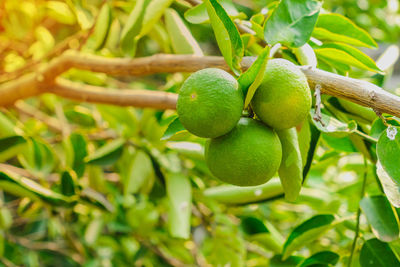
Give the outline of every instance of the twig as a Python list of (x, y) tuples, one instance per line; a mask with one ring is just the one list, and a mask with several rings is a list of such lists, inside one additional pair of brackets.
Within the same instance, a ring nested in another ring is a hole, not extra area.
[(179, 260), (169, 256), (166, 253), (156, 246), (147, 241), (144, 238), (137, 236), (134, 237), (143, 245), (149, 249), (154, 253), (159, 256), (163, 259), (169, 264), (176, 267), (181, 267), (186, 266), (184, 263)]
[(21, 113), (34, 118), (42, 122), (48, 126), (52, 130), (57, 132), (61, 132), (62, 130), (60, 123), (58, 120), (37, 109), (21, 100), (18, 100), (14, 105), (17, 110)]
[[(357, 240), (359, 235), (360, 227), (360, 221), (361, 209), (359, 205), (357, 212), (356, 230), (354, 238), (352, 245), (351, 252), (348, 263), (347, 267), (351, 267), (352, 261), (356, 246)], [(365, 192), (366, 184), (368, 169), (367, 161), (365, 157), (364, 158), (364, 173), (362, 186), (360, 196), (360, 201), (364, 196)]]
[(366, 134), (361, 131), (356, 129), (354, 132), (354, 133), (367, 140), (373, 143), (377, 143), (378, 141), (378, 140)]
[(313, 119), (317, 122), (318, 122), (323, 126), (325, 126), (325, 124), (322, 120), (321, 107), (322, 103), (321, 102), (321, 86), (320, 84), (316, 84), (315, 89), (314, 95), (316, 99), (315, 109), (315, 113)]
[(246, 249), (249, 251), (259, 255), (265, 258), (269, 258), (272, 256), (267, 253), (266, 252), (263, 248), (255, 244), (246, 241)]
[(60, 254), (69, 257), (79, 264), (83, 264), (84, 260), (78, 253), (71, 254), (67, 251), (65, 246), (60, 246), (59, 244), (52, 242), (33, 242), (30, 240), (26, 238), (13, 236), (11, 235), (6, 235), (6, 239), (11, 242), (16, 243), (22, 246), (32, 250), (47, 250), (59, 253)]
[(389, 127), (389, 124), (388, 124), (386, 119), (382, 114), (381, 112), (375, 109), (373, 109), (377, 116), (382, 120), (383, 124), (387, 127)]
[(16, 265), (9, 260), (3, 256), (3, 257), (0, 258), (0, 261), (7, 267), (14, 267), (18, 266)]

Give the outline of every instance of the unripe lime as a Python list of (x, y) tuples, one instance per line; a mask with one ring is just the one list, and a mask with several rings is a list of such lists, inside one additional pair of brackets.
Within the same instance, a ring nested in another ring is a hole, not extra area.
[(309, 113), (311, 106), (311, 93), (305, 76), (299, 68), (291, 62), (284, 59), (271, 59), (268, 63), (263, 81), (256, 91), (251, 103), (253, 109), (257, 116), (266, 124), (275, 129), (289, 129), (303, 122)]
[(202, 137), (214, 138), (225, 134), (234, 128), (241, 116), (244, 102), (243, 94), (239, 87), (238, 83), (232, 75), (222, 70), (214, 68), (207, 68), (194, 73), (185, 81), (180, 90), (177, 105), (177, 111), (179, 116), (179, 120), (186, 129), (193, 134)]
[(251, 186), (263, 184), (269, 180), (277, 171), (281, 162), (282, 153), (281, 144), (277, 135), (274, 130), (260, 122), (249, 118), (242, 118), (234, 129), (226, 135), (213, 139), (209, 140), (206, 146), (205, 155), (207, 165), (213, 175), (222, 181), (230, 184), (242, 186)]

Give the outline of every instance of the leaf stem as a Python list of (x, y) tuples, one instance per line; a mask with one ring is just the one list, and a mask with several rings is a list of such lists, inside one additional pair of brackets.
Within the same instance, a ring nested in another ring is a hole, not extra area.
[[(360, 227), (360, 221), (361, 209), (359, 205), (357, 212), (356, 219), (357, 217), (356, 225), (356, 229), (354, 239), (352, 245), (351, 252), (347, 266), (350, 267), (351, 267), (353, 257), (356, 247), (357, 240), (359, 235)], [(364, 196), (365, 192), (366, 184), (368, 169), (367, 161), (364, 155), (364, 173), (363, 180), (360, 197), (360, 201)]]
[(365, 139), (374, 143), (377, 143), (378, 141), (378, 140), (360, 131), (356, 129), (354, 132), (356, 134), (364, 138)]

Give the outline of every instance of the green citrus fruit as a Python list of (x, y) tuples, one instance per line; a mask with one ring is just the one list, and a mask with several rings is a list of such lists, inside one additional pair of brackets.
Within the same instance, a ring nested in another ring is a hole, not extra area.
[(249, 118), (241, 118), (238, 124), (232, 131), (225, 135), (214, 139), (210, 139), (206, 145), (205, 156), (206, 162), (212, 174), (223, 182), (241, 186), (251, 186), (263, 184), (269, 180), (277, 171), (280, 165), (282, 154), (281, 144), (277, 135), (274, 130), (260, 122)]
[(263, 81), (255, 93), (251, 103), (253, 109), (256, 115), (265, 123), (275, 129), (288, 129), (300, 124), (307, 116), (311, 107), (311, 93), (305, 75), (292, 63), (284, 59), (271, 59), (268, 63)]
[(185, 81), (180, 90), (177, 105), (177, 110), (181, 123), (189, 132), (200, 137), (214, 138), (225, 134), (234, 128), (241, 116), (244, 103), (243, 94), (239, 87), (238, 83), (232, 75), (220, 69), (213, 68), (209, 68), (195, 72)]

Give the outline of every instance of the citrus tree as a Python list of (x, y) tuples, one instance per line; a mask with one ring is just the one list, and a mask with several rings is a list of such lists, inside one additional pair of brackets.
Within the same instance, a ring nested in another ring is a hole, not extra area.
[(79, 0), (57, 1), (30, 0), (0, 2), (0, 193), (0, 263), (5, 266), (348, 266), (376, 267), (400, 266), (399, 216), (400, 204), (400, 96), (386, 88), (399, 54), (397, 46), (392, 45), (374, 60), (368, 54), (379, 46), (375, 39), (384, 46), (397, 39), (398, 29), (384, 19), (398, 20), (398, 1), (354, 1), (280, 0), (235, 1), (229, 0), (141, 0), (121, 1)]

